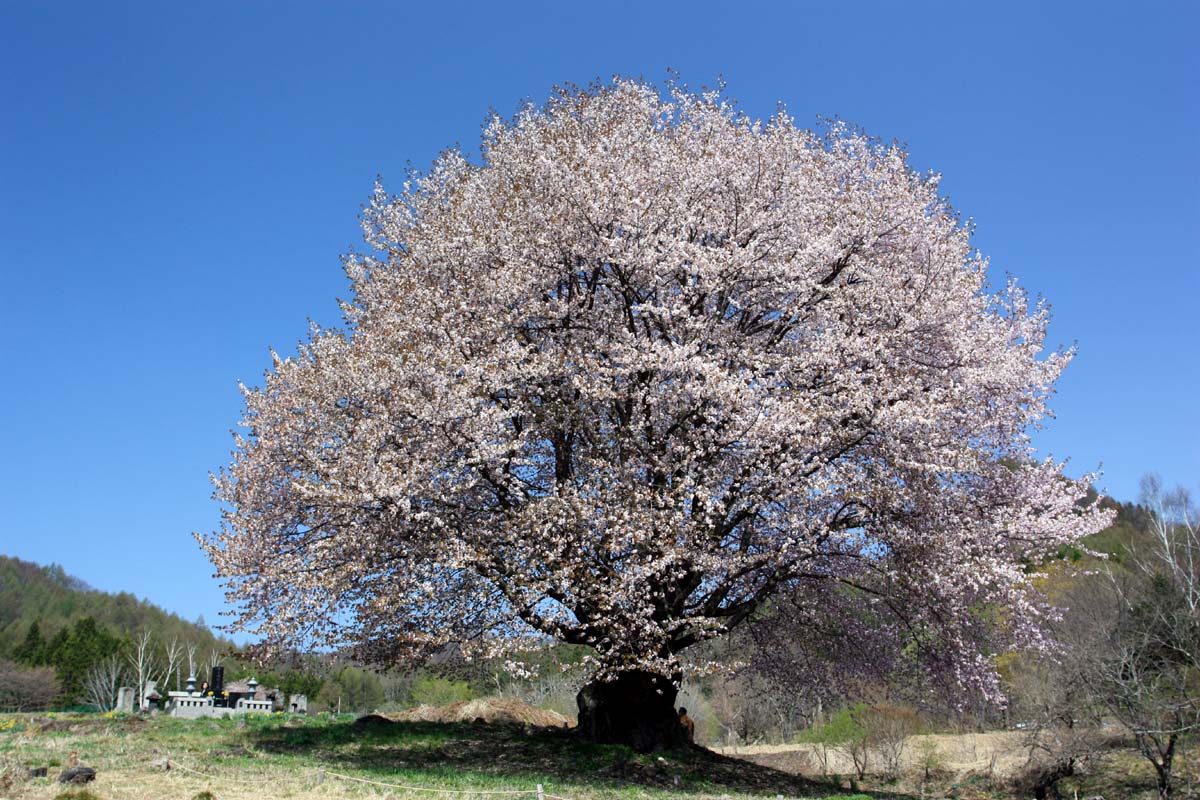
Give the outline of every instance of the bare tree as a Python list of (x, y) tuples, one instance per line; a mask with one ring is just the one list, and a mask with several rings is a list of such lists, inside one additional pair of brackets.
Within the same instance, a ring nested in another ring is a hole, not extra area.
[(1182, 601), (1193, 615), (1200, 614), (1200, 513), (1194, 505), (1189, 492), (1182, 485), (1168, 492), (1164, 491), (1160, 477), (1150, 473), (1141, 480), (1141, 503), (1151, 511), (1150, 526), (1153, 542), (1149, 552), (1135, 553), (1135, 560), (1143, 573), (1164, 575), (1180, 594)]
[(865, 742), (879, 758), (881, 774), (890, 780), (900, 776), (905, 748), (909, 737), (916, 735), (920, 727), (920, 716), (915, 710), (906, 706), (891, 704), (879, 704), (862, 709), (856, 716), (865, 733)]
[(1079, 672), (1069, 658), (1061, 662), (1041, 659), (1027, 666), (1017, 683), (1013, 694), (1019, 699), (1018, 712), (1026, 723), (1023, 745), (1027, 753), (1027, 760), (1013, 780), (1014, 788), (1039, 800), (1059, 796), (1056, 784), (1063, 779), (1074, 775), (1087, 764), (1094, 764), (1104, 756), (1111, 735), (1105, 733), (1099, 717), (1099, 709), (1086, 684), (1081, 681)]
[(850, 759), (858, 780), (863, 780), (869, 768), (872, 744), (864, 730), (858, 735), (846, 739), (838, 744), (837, 748)]
[(1121, 619), (1113, 633), (1113, 651), (1108, 658), (1098, 663), (1094, 683), (1111, 713), (1133, 732), (1140, 752), (1153, 765), (1157, 776), (1159, 796), (1165, 800), (1171, 796), (1173, 761), (1182, 738), (1200, 729), (1200, 624), (1187, 606), (1183, 593), (1160, 573), (1147, 580), (1148, 586), (1126, 588), (1122, 595)]
[(1150, 547), (1134, 549), (1131, 572), (1108, 571), (1116, 600), (1116, 622), (1111, 628), (1108, 652), (1094, 663), (1087, 677), (1092, 687), (1109, 712), (1133, 732), (1139, 750), (1155, 769), (1160, 799), (1171, 797), (1174, 759), (1183, 738), (1200, 730), (1200, 533), (1197, 526), (1197, 514), (1188, 493), (1181, 487), (1164, 494), (1160, 480), (1152, 474), (1142, 481), (1142, 503), (1150, 509)]
[(161, 669), (159, 683), (164, 689), (169, 685), (172, 675), (176, 676), (176, 685), (178, 685), (178, 677), (176, 673), (182, 661), (184, 650), (177, 637), (173, 637), (169, 644), (165, 644), (163, 653), (164, 657), (159, 665)]
[(495, 677), (498, 696), (516, 699), (540, 708), (549, 708), (562, 713), (572, 713), (575, 697), (582, 682), (581, 676), (574, 673), (569, 674), (553, 669), (526, 681), (513, 680), (501, 685), (499, 673)]
[(776, 742), (788, 741), (800, 730), (807, 726), (808, 720), (805, 714), (807, 697), (801, 693), (788, 691), (788, 687), (775, 681), (773, 675), (758, 672), (752, 669), (744, 669), (731, 678), (729, 684), (734, 688), (734, 699), (742, 704), (739, 719), (743, 739)]
[(155, 671), (154, 638), (148, 629), (143, 628), (133, 642), (133, 648), (127, 655), (127, 659), (130, 666), (135, 683), (138, 701), (138, 707), (141, 711), (145, 701), (144, 697), (148, 683)]
[(0, 712), (16, 712), (48, 709), (61, 688), (54, 669), (50, 667), (27, 667), (10, 661), (0, 660)]
[(83, 684), (84, 696), (87, 703), (100, 711), (110, 711), (116, 707), (120, 688), (125, 678), (125, 667), (122, 659), (118, 654), (113, 654), (94, 664), (86, 673)]
[(1066, 610), (1051, 632), (1062, 647), (1056, 654), (1030, 654), (1013, 662), (1008, 673), (1009, 712), (1024, 732), (1023, 746), (1028, 758), (1012, 782), (1023, 795), (1038, 798), (1058, 797), (1058, 782), (1101, 760), (1116, 733), (1103, 727), (1105, 707), (1091, 678), (1112, 651), (1111, 635), (1119, 617), (1119, 598), (1110, 582), (1094, 571), (1071, 571), (1066, 565), (1055, 582), (1062, 592), (1054, 601)]
[(196, 677), (196, 656), (198, 644), (194, 642), (189, 642), (186, 647), (186, 654), (188, 669), (188, 675), (189, 679)]
[(722, 737), (728, 745), (735, 745), (740, 741), (745, 742), (747, 738), (744, 722), (746, 705), (740, 689), (734, 680), (726, 676), (717, 676), (714, 681), (714, 689), (711, 701), (711, 707), (722, 731)]

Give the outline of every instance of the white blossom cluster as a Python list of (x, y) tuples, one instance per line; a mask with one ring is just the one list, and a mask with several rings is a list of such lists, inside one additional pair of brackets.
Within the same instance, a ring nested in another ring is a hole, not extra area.
[(620, 81), (569, 91), (486, 127), (479, 165), (451, 150), (394, 196), (378, 187), (363, 220), (371, 253), (345, 260), (353, 291), (344, 330), (316, 330), (295, 357), (278, 358), (262, 389), (247, 389), (244, 427), (230, 467), (215, 478), (226, 524), (201, 541), (243, 612), (238, 624), (277, 645), (357, 643), (364, 655), (386, 662), (456, 644), (489, 652), (524, 646), (533, 634), (591, 646), (599, 675), (634, 669), (675, 675), (682, 649), (730, 630), (778, 596), (810, 598), (814, 613), (848, 616), (843, 605), (870, 598), (874, 631), (900, 649), (919, 642), (954, 683), (987, 689), (992, 668), (978, 628), (985, 617), (1017, 643), (1038, 646), (1043, 614), (1026, 564), (1103, 526), (1103, 514), (1078, 502), (1087, 487), (1063, 479), (1059, 463), (1033, 460), (1027, 435), (1048, 415), (1046, 401), (1071, 352), (1042, 350), (1048, 314), (1012, 284), (990, 294), (967, 228), (938, 193), (938, 176), (914, 173), (903, 152), (836, 123), (822, 136), (798, 129), (784, 112), (763, 123), (740, 114), (722, 95)]

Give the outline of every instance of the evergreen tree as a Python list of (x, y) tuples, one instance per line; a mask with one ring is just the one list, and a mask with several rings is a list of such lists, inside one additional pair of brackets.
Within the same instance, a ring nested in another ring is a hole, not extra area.
[(54, 666), (62, 687), (58, 701), (62, 704), (74, 704), (82, 694), (84, 678), (91, 667), (105, 658), (119, 652), (122, 641), (97, 624), (95, 618), (87, 617), (78, 621), (69, 632), (65, 628), (58, 631), (47, 648), (48, 663)]
[(310, 698), (316, 698), (322, 688), (323, 680), (318, 676), (310, 673), (297, 670), (290, 670), (285, 673), (280, 683), (280, 688), (286, 695), (302, 694)]
[(35, 619), (30, 625), (27, 633), (21, 644), (14, 650), (13, 655), (16, 661), (31, 666), (39, 666), (45, 664), (46, 643), (40, 631), (38, 623)]
[(70, 637), (70, 632), (66, 627), (58, 629), (46, 644), (43, 654), (42, 660), (44, 664), (55, 666), (59, 663), (60, 659), (63, 658), (68, 647), (68, 641)]

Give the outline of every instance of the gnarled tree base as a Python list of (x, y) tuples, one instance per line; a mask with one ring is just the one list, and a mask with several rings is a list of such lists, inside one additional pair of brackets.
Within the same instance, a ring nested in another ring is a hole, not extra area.
[(599, 743), (627, 744), (642, 753), (685, 746), (686, 737), (675, 707), (677, 689), (670, 679), (647, 672), (630, 671), (620, 673), (611, 681), (594, 681), (584, 686), (577, 695), (579, 733), (587, 739)]

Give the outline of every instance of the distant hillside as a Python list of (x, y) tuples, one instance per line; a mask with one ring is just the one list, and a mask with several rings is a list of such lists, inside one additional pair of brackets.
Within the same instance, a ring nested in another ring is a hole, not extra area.
[[(1152, 548), (1152, 536), (1150, 532), (1152, 514), (1146, 507), (1128, 502), (1122, 503), (1105, 496), (1100, 502), (1100, 507), (1117, 512), (1112, 525), (1082, 540), (1081, 544), (1089, 550), (1104, 555), (1110, 565), (1125, 566), (1134, 553), (1147, 551)], [(1083, 551), (1074, 547), (1063, 547), (1059, 556), (1073, 561), (1086, 560)]]
[(95, 590), (79, 579), (69, 575), (58, 565), (44, 566), (0, 555), (0, 658), (8, 657), (22, 640), (32, 622), (36, 621), (43, 636), (48, 638), (86, 617), (92, 617), (101, 626), (120, 638), (130, 638), (142, 628), (149, 629), (159, 641), (169, 641), (173, 638), (197, 643), (202, 652), (215, 648), (227, 651), (233, 649), (232, 643), (216, 636), (200, 621), (191, 622), (126, 592), (112, 594)]

